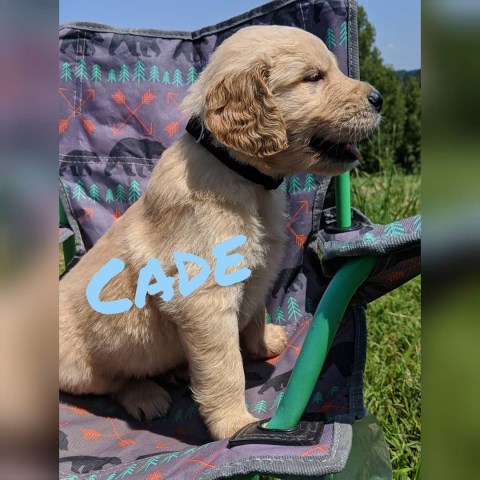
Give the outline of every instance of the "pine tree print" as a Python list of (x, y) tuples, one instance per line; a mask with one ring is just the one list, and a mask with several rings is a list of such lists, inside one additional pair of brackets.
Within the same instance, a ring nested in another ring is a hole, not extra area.
[(259, 400), (255, 405), (252, 411), (259, 414), (267, 411), (267, 402), (263, 399), (261, 400)]
[(332, 28), (328, 28), (326, 32), (326, 38), (325, 42), (327, 46), (330, 50), (334, 47), (336, 47), (336, 43), (335, 36), (334, 32)]
[(138, 83), (142, 82), (140, 81), (145, 81), (145, 67), (142, 61), (137, 61), (135, 65), (132, 80), (137, 82)]
[(301, 318), (302, 316), (300, 309), (296, 300), (293, 296), (290, 296), (287, 301), (288, 318), (289, 320), (293, 318), (296, 322), (297, 318)]
[(111, 474), (105, 479), (108, 480), (112, 480), (116, 478), (116, 474), (115, 472)]
[(187, 75), (187, 84), (190, 85), (191, 85), (197, 80), (198, 76), (197, 72), (194, 66), (192, 65), (189, 69)]
[(305, 309), (307, 313), (311, 313), (311, 314), (315, 313), (315, 306), (312, 299), (311, 299), (307, 297), (305, 303)]
[(247, 403), (244, 405), (246, 406), (246, 410), (249, 411), (250, 411), (250, 405), (251, 404)]
[(214, 442), (210, 442), (206, 443), (198, 447), (197, 450), (205, 449), (206, 448), (212, 444)]
[(72, 79), (71, 71), (71, 67), (69, 63), (68, 62), (64, 62), (62, 65), (61, 70), (61, 74), (60, 76), (62, 80), (67, 81)]
[(344, 21), (341, 26), (340, 33), (340, 39), (339, 46), (344, 45), (346, 48), (347, 46), (348, 40), (348, 36), (347, 23), (348, 22)]
[(372, 233), (368, 232), (362, 236), (362, 241), (366, 243), (370, 243), (375, 241), (376, 237)]
[(267, 324), (271, 324), (272, 323), (272, 319), (269, 313), (267, 311), (266, 313), (265, 321)]
[(159, 69), (157, 65), (153, 65), (150, 70), (149, 81), (153, 82), (151, 83), (156, 83), (160, 82), (160, 80)]
[(128, 197), (129, 201), (133, 203), (139, 199), (141, 195), (141, 192), (140, 187), (137, 181), (136, 180), (132, 180), (132, 181), (129, 188), (129, 193)]
[(89, 195), (91, 199), (95, 202), (100, 200), (99, 190), (97, 185), (96, 184), (92, 184), (89, 189)]
[(157, 466), (158, 462), (160, 458), (160, 455), (156, 455), (154, 456), (149, 458), (147, 462), (144, 464), (140, 470), (141, 471), (145, 471), (152, 466)]
[(101, 69), (100, 65), (96, 64), (94, 64), (92, 68), (91, 80), (95, 82), (102, 81), (102, 76)]
[(127, 65), (123, 64), (120, 69), (120, 74), (119, 72), (118, 80), (124, 83), (129, 80), (130, 77), (128, 67)]
[(162, 459), (161, 463), (163, 463), (167, 462), (167, 463), (173, 459), (178, 457), (181, 452), (171, 452)]
[(279, 393), (275, 399), (270, 410), (275, 409), (273, 408), (277, 409), (284, 395), (284, 393), (283, 391)]
[(392, 222), (394, 223), (387, 224), (384, 229), (384, 235), (388, 237), (392, 237), (402, 235), (405, 233), (403, 225), (399, 222)]
[(316, 392), (313, 397), (313, 403), (318, 404), (322, 402), (323, 400), (323, 396), (321, 392)]
[(196, 451), (197, 450), (199, 449), (195, 447), (192, 447), (188, 449), (183, 452), (182, 456), (185, 456), (190, 454)]
[(81, 199), (85, 199), (87, 198), (85, 188), (83, 184), (82, 180), (79, 179), (76, 183), (73, 192), (73, 198), (77, 200), (78, 201)]
[(182, 421), (183, 417), (183, 411), (180, 407), (176, 412), (175, 417), (174, 415), (173, 421), (174, 423), (178, 423)]
[(86, 480), (97, 480), (97, 476), (94, 472), (94, 474), (90, 475)]
[(313, 174), (309, 173), (308, 173), (305, 178), (304, 185), (304, 191), (308, 192), (315, 189), (315, 179)]
[(281, 184), (280, 187), (281, 191), (285, 193), (287, 192), (287, 182), (285, 178), (284, 179)]
[(186, 411), (185, 415), (185, 419), (191, 419), (192, 417), (193, 416), (198, 415), (198, 404), (196, 403), (192, 403), (188, 408)]
[(176, 69), (174, 73), (173, 80), (173, 82), (172, 83), (178, 87), (179, 86), (183, 85), (183, 80), (181, 71), (178, 69)]
[(108, 73), (107, 81), (110, 83), (116, 82), (116, 73), (114, 69), (110, 69)]
[(421, 215), (416, 215), (414, 218), (413, 223), (415, 232), (419, 231), (421, 228)]
[(75, 72), (75, 78), (79, 79), (82, 83), (84, 80), (88, 80), (88, 73), (85, 61), (86, 60), (82, 59), (81, 60), (77, 62)]
[(116, 194), (116, 200), (119, 202), (125, 202), (126, 200), (126, 196), (125, 194), (123, 185), (119, 184), (117, 185)]
[(294, 176), (290, 178), (289, 193), (294, 194), (300, 191), (300, 182), (299, 177), (295, 176)]
[(284, 323), (285, 319), (281, 306), (278, 306), (275, 312), (275, 322), (276, 324), (280, 324)]
[(128, 475), (132, 475), (137, 465), (135, 463), (129, 466), (119, 474), (118, 479), (122, 479)]
[(337, 386), (332, 386), (329, 391), (328, 395), (331, 396), (332, 396), (339, 391), (339, 387)]
[(167, 71), (165, 71), (162, 77), (162, 84), (169, 85), (171, 83), (170, 78), (169, 72)]
[(107, 203), (111, 203), (114, 202), (114, 196), (112, 190), (109, 188), (108, 188), (105, 195), (105, 200)]
[(69, 197), (70, 195), (70, 188), (68, 184), (62, 182), (66, 196)]

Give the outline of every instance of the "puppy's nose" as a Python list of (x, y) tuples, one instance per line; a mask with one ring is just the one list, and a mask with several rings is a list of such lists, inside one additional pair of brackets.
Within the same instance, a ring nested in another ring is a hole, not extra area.
[(373, 91), (367, 96), (368, 100), (377, 111), (380, 112), (383, 104), (383, 98), (381, 94), (377, 91)]

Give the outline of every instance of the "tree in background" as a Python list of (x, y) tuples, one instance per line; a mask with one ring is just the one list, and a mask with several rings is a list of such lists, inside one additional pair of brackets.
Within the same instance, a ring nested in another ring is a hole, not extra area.
[(374, 86), (380, 91), (384, 98), (384, 105), (382, 111), (383, 121), (378, 132), (369, 139), (361, 142), (360, 147), (363, 159), (361, 167), (363, 171), (372, 172), (379, 171), (385, 162), (392, 161), (407, 173), (419, 171), (420, 159), (420, 73), (409, 74), (403, 74), (384, 64), (379, 50), (374, 46), (376, 33), (374, 27), (369, 21), (364, 8), (359, 5), (358, 16), (360, 69), (361, 78)]
[(413, 75), (409, 77), (405, 77), (406, 115), (404, 135), (404, 140), (399, 149), (399, 161), (406, 172), (419, 173), (420, 168), (421, 138), (421, 100), (420, 77)]

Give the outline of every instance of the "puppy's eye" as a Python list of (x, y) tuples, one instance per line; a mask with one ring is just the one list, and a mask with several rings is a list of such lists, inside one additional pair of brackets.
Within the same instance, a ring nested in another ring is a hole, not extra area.
[(308, 75), (304, 77), (303, 81), (306, 82), (316, 82), (322, 79), (323, 77), (322, 73), (318, 71), (317, 72), (308, 74)]

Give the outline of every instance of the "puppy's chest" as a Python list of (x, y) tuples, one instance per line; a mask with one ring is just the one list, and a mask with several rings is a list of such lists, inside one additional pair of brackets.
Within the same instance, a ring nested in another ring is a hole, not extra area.
[(282, 197), (274, 196), (258, 204), (256, 213), (251, 216), (246, 235), (247, 237), (246, 261), (249, 267), (255, 269), (261, 269), (267, 267), (270, 258), (276, 262), (278, 253), (283, 253), (283, 248), (286, 238), (286, 234), (285, 230), (286, 220), (284, 212), (284, 204)]
[(258, 214), (252, 222), (252, 228), (248, 239), (245, 258), (247, 266), (252, 270), (251, 275), (244, 284), (243, 296), (240, 309), (241, 314), (239, 328), (244, 328), (248, 319), (257, 312), (259, 307), (262, 306), (267, 293), (278, 273), (284, 254), (284, 249), (286, 237), (285, 227), (286, 221), (283, 211), (282, 203), (278, 205), (269, 205), (270, 209), (265, 208), (259, 209)]

